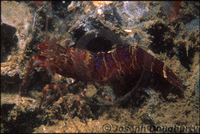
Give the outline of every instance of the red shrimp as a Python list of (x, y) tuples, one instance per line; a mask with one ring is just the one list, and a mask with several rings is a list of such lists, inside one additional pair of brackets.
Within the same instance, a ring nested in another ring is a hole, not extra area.
[[(65, 48), (56, 43), (56, 38), (50, 42), (38, 44), (37, 48), (42, 51), (33, 55), (30, 61), (22, 84), (20, 88), (19, 94), (20, 94), (28, 76), (33, 70), (38, 67), (42, 67), (47, 69), (51, 75), (55, 85), (46, 85), (43, 90), (43, 93), (39, 107), (40, 110), (41, 105), (46, 93), (46, 89), (58, 89), (62, 98), (70, 118), (76, 128), (78, 132), (80, 132), (73, 120), (70, 113), (60, 88), (66, 88), (80, 81), (84, 82), (85, 86), (90, 82), (97, 88), (108, 101), (112, 102), (116, 102), (111, 99), (104, 93), (102, 89), (98, 87), (96, 83), (103, 85), (108, 85), (112, 86), (117, 84), (124, 85), (129, 82), (135, 81), (139, 81), (139, 84), (141, 79), (144, 75), (145, 70), (158, 74), (165, 79), (170, 83), (180, 89), (183, 89), (183, 85), (179, 79), (172, 71), (169, 67), (168, 67), (161, 61), (152, 56), (152, 55), (143, 49), (137, 46), (119, 46), (112, 50), (108, 52), (104, 53), (105, 52), (94, 53), (86, 50), (71, 48), (67, 44)], [(53, 72), (62, 75), (62, 76), (75, 79), (75, 82), (69, 85), (58, 85), (53, 75)], [(77, 98), (78, 107), (84, 119), (86, 124), (87, 124), (85, 117), (82, 112), (82, 109), (80, 104), (80, 100), (86, 93), (87, 89), (85, 88), (81, 94)]]
[[(47, 69), (50, 73), (54, 81), (55, 85), (47, 85), (44, 87), (43, 94), (39, 108), (40, 109), (43, 100), (47, 89), (58, 89), (63, 100), (66, 108), (71, 119), (77, 130), (79, 131), (72, 118), (62, 94), (60, 88), (65, 88), (69, 86), (69, 85), (64, 86), (58, 85), (56, 81), (53, 76), (53, 72), (57, 73), (65, 77), (72, 78), (76, 80), (71, 85), (80, 81), (85, 82), (85, 85), (89, 82), (93, 84), (102, 94), (108, 101), (113, 102), (95, 83), (98, 83), (102, 85), (117, 85), (115, 84), (123, 85), (129, 82), (133, 81), (137, 81), (140, 79), (141, 75), (144, 70), (148, 70), (154, 73), (158, 73), (159, 74), (168, 81), (180, 89), (183, 89), (183, 86), (177, 76), (173, 73), (171, 69), (162, 62), (154, 57), (143, 49), (136, 46), (120, 46), (106, 53), (94, 53), (86, 50), (69, 48), (68, 44), (65, 48), (53, 41), (50, 43), (40, 43), (37, 48), (42, 51), (35, 54), (30, 61), (27, 70), (24, 80), (20, 89), (20, 93), (28, 76), (34, 68), (38, 67), (42, 67)], [(78, 96), (77, 100), (79, 109), (82, 112), (80, 104), (80, 100), (85, 94), (87, 89), (84, 89), (82, 93)], [(87, 125), (86, 119), (83, 114), (82, 115)]]

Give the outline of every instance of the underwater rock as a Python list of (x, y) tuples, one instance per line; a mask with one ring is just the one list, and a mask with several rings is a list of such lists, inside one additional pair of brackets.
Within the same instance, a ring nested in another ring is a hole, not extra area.
[[(30, 133), (35, 132), (76, 132), (76, 129), (70, 120), (62, 100), (56, 90), (48, 90), (42, 105), (42, 110), (38, 112), (38, 108), (44, 86), (51, 83), (51, 78), (46, 70), (39, 67), (36, 71), (34, 70), (27, 79), (25, 86), (22, 92), (22, 98), (17, 95), (22, 82), (28, 62), (34, 54), (39, 52), (35, 47), (40, 43), (50, 42), (56, 38), (58, 44), (65, 46), (69, 42), (70, 47), (85, 49), (96, 52), (107, 52), (119, 45), (137, 45), (150, 53), (170, 67), (180, 78), (186, 87), (183, 100), (176, 95), (171, 93), (167, 94), (163, 91), (161, 85), (159, 92), (155, 91), (150, 88), (143, 91), (139, 89), (128, 98), (118, 104), (114, 104), (106, 103), (107, 100), (92, 86), (88, 85), (88, 92), (80, 101), (84, 114), (88, 123), (87, 127), (78, 108), (77, 101), (77, 97), (83, 90), (84, 86), (81, 82), (67, 89), (62, 89), (63, 94), (73, 118), (81, 132), (104, 132), (103, 127), (106, 123), (110, 123), (114, 128), (122, 126), (144, 126), (148, 127), (153, 126), (199, 126), (199, 36), (199, 2), (182, 1), (178, 10), (174, 10), (171, 2), (163, 2), (111, 1), (106, 2), (90, 1), (54, 2), (50, 8), (50, 2), (43, 2), (1, 1), (1, 29), (2, 35), (1, 50), (1, 91), (2, 127), (1, 132), (26, 132)], [(55, 74), (56, 81), (60, 84), (74, 83), (74, 80)], [(101, 86), (112, 99), (119, 99), (114, 88)], [(109, 132), (135, 132), (130, 130), (118, 129)], [(126, 88), (118, 88), (117, 92), (123, 94)], [(48, 26), (46, 35), (46, 20), (48, 14), (49, 16)], [(171, 23), (167, 18), (172, 18)], [(172, 12), (176, 13), (174, 18)], [(199, 132), (196, 128), (194, 132)]]

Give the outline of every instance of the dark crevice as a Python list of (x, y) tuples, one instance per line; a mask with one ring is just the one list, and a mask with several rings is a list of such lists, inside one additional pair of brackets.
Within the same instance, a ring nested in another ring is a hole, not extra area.
[(175, 54), (172, 51), (174, 45), (175, 47), (173, 40), (171, 38), (165, 39), (165, 33), (169, 31), (169, 28), (163, 24), (160, 23), (156, 23), (156, 24), (151, 27), (153, 28), (148, 29), (148, 34), (152, 35), (155, 38), (151, 38), (152, 42), (149, 47), (153, 52), (159, 54), (161, 51), (161, 53), (165, 53), (166, 52), (168, 56), (172, 57)]
[(76, 40), (77, 42), (85, 33), (85, 31), (81, 28), (83, 27), (80, 28), (75, 30), (74, 32), (74, 36), (73, 36)]
[[(83, 49), (88, 50), (92, 52), (106, 52), (111, 50), (114, 45), (122, 45), (122, 42), (119, 36), (112, 31), (105, 29), (99, 29), (95, 32), (89, 33), (90, 34), (85, 34), (81, 31), (79, 30), (75, 32), (74, 36), (77, 40), (78, 39), (75, 45), (75, 48), (79, 49)], [(78, 32), (79, 31), (81, 32)]]
[[(192, 61), (196, 50), (194, 49), (196, 48), (189, 48), (188, 52), (187, 51), (186, 47), (184, 46), (180, 46), (178, 49), (179, 53), (178, 57), (179, 57), (181, 64), (186, 68), (188, 69), (186, 70), (190, 71), (191, 67), (190, 69), (190, 65), (192, 65)], [(188, 53), (188, 55), (186, 54)]]
[(18, 39), (17, 36), (15, 34), (17, 30), (16, 29), (16, 28), (10, 26), (5, 24), (2, 24), (1, 27), (1, 62), (5, 62), (7, 59), (7, 55), (10, 55), (13, 48), (15, 48), (16, 50), (17, 46)]
[(99, 38), (95, 38), (90, 41), (86, 46), (86, 49), (92, 52), (102, 52), (100, 51), (106, 52), (112, 49), (112, 42), (109, 40), (103, 37), (97, 37)]

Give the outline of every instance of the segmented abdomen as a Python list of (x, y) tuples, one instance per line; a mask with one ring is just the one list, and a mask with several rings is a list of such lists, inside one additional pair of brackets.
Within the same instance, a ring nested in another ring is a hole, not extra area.
[(171, 83), (180, 88), (182, 88), (182, 85), (180, 81), (176, 75), (161, 61), (155, 58), (150, 54), (144, 50), (138, 47), (132, 46), (120, 46), (115, 49), (109, 52), (105, 53), (92, 54), (92, 57), (90, 61), (90, 69), (91, 77), (94, 79), (92, 80), (98, 82), (101, 84), (121, 84), (121, 85), (125, 84), (130, 81), (134, 82), (138, 81), (144, 69), (150, 72), (157, 73), (161, 75), (162, 77), (166, 79)]
[[(97, 81), (100, 83), (117, 83), (124, 84), (130, 80), (138, 80), (138, 78), (140, 75), (142, 70), (141, 69), (139, 64), (141, 64), (143, 52), (138, 58), (136, 51), (137, 53), (137, 48), (135, 48), (132, 46), (121, 46), (107, 53), (102, 53), (94, 54), (92, 60), (93, 68), (92, 77)], [(137, 63), (138, 59), (140, 61)]]

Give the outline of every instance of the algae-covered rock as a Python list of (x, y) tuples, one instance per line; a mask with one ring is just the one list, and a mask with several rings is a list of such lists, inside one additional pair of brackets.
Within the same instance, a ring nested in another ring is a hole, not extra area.
[[(47, 69), (42, 67), (34, 68), (27, 78), (21, 96), (18, 94), (29, 62), (33, 55), (39, 52), (36, 48), (39, 43), (43, 43), (56, 41), (64, 47), (69, 44), (70, 48), (81, 49), (86, 49), (95, 53), (102, 52), (108, 52), (120, 45), (136, 45), (142, 48), (163, 62), (182, 80), (186, 88), (183, 92), (183, 97), (180, 97), (173, 87), (163, 91), (168, 85), (161, 81), (158, 86), (153, 84), (149, 87), (139, 88), (127, 98), (123, 98), (123, 95), (127, 93), (128, 88), (135, 88), (131, 83), (124, 86), (107, 85), (109, 86), (98, 85), (111, 99), (122, 101), (115, 103), (108, 102), (96, 88), (90, 82), (86, 87), (82, 81), (68, 88), (61, 89), (73, 119), (76, 125), (81, 132), (101, 132), (105, 133), (110, 132), (160, 132), (165, 133), (169, 131), (176, 132), (199, 132), (199, 46), (200, 42), (199, 25), (199, 2), (184, 1), (170, 2), (155, 2), (151, 1), (147, 2), (137, 1), (74, 1), (70, 2), (64, 1), (52, 1), (52, 3), (47, 1), (32, 1), (28, 2), (20, 1), (1, 1), (1, 132), (24, 133), (74, 132), (78, 131), (71, 121), (62, 99), (58, 91), (53, 89), (47, 89), (42, 105), (41, 110), (38, 109), (43, 93), (43, 88), (48, 84), (54, 83)], [(66, 78), (61, 75), (53, 74), (58, 84), (72, 84), (75, 80), (71, 78)], [(87, 126), (78, 107), (77, 99), (85, 87), (87, 89), (86, 95), (79, 100), (82, 108), (83, 113), (88, 123)], [(153, 79), (153, 75), (149, 82), (155, 83), (161, 79)], [(184, 127), (194, 127), (191, 131)], [(176, 126), (179, 129), (172, 129)], [(166, 126), (171, 129), (165, 129)]]

